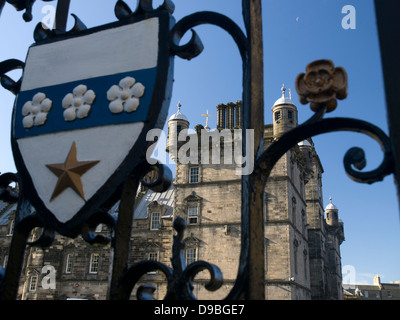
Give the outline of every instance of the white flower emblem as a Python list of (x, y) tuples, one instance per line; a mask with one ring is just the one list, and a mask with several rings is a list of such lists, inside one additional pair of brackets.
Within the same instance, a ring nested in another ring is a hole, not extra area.
[(23, 126), (26, 128), (31, 128), (34, 126), (39, 126), (44, 125), (47, 119), (47, 115), (50, 110), (52, 106), (52, 101), (46, 97), (44, 93), (39, 92), (33, 96), (32, 100), (25, 103), (22, 109), (22, 115), (24, 116), (23, 121)]
[(72, 93), (67, 94), (62, 101), (62, 105), (65, 110), (63, 114), (65, 121), (73, 121), (77, 118), (82, 119), (88, 116), (89, 112), (90, 112), (91, 106), (96, 96), (93, 90), (87, 90), (87, 86), (81, 84), (74, 88)]
[(114, 84), (107, 92), (107, 98), (111, 103), (109, 104), (109, 108), (112, 113), (120, 113), (124, 111), (129, 113), (137, 110), (139, 106), (140, 102), (140, 98), (144, 95), (145, 87), (140, 83), (136, 83), (135, 79), (131, 77), (125, 77), (119, 82), (119, 86)]

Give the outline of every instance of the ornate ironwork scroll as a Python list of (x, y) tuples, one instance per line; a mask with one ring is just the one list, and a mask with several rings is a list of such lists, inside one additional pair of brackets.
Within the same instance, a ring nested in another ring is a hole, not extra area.
[(0, 62), (0, 83), (2, 87), (10, 91), (15, 94), (20, 90), (21, 83), (21, 79), (15, 81), (8, 76), (7, 75), (8, 72), (15, 70), (22, 69), (24, 68), (24, 64), (22, 61), (15, 59), (10, 59), (2, 62)]
[[(119, 293), (118, 298), (128, 300), (134, 287), (138, 282), (142, 276), (149, 272), (156, 271), (160, 271), (166, 276), (167, 282), (167, 292), (164, 300), (195, 300), (196, 298), (193, 293), (191, 284), (196, 274), (206, 269), (210, 274), (210, 280), (204, 287), (210, 291), (215, 291), (219, 289), (223, 283), (222, 274), (218, 267), (205, 261), (196, 261), (187, 266), (182, 253), (184, 248), (183, 240), (186, 223), (184, 219), (177, 217), (174, 222), (174, 229), (178, 232), (174, 237), (171, 262), (172, 262), (172, 268), (157, 261), (144, 261), (137, 263), (128, 269), (120, 279), (118, 285)], [(155, 290), (153, 286), (143, 285), (137, 289), (137, 298), (140, 300), (147, 300), (152, 299), (152, 294)]]

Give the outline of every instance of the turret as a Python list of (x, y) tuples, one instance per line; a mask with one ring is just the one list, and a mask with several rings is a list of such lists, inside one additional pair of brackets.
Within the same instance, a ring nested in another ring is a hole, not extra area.
[(299, 148), (303, 155), (304, 165), (305, 163), (304, 170), (304, 180), (306, 184), (309, 181), (311, 177), (314, 172), (313, 152), (314, 148), (312, 143), (309, 142), (312, 140), (304, 140), (298, 143)]
[(332, 197), (330, 197), (330, 203), (326, 206), (325, 211), (326, 217), (326, 221), (329, 226), (338, 226), (339, 224), (338, 212), (338, 208), (332, 203)]
[(273, 116), (273, 134), (276, 139), (278, 138), (286, 132), (296, 127), (298, 123), (298, 114), (297, 109), (291, 99), (291, 94), (289, 88), (289, 97), (285, 96), (286, 89), (283, 84), (282, 91), (282, 97), (277, 100), (274, 104), (272, 108)]

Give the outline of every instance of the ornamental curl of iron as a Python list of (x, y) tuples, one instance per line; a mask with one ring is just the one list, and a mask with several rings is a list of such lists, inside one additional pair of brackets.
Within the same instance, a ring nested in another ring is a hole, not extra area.
[(42, 22), (38, 23), (34, 30), (33, 36), (36, 43), (54, 38), (62, 34), (66, 36), (80, 33), (82, 31), (87, 29), (86, 25), (74, 14), (70, 14), (74, 19), (74, 24), (70, 31), (60, 31), (56, 29), (52, 29), (52, 30), (44, 26)]
[(19, 80), (16, 81), (11, 78), (6, 74), (9, 72), (15, 70), (23, 70), (25, 66), (25, 63), (19, 60), (15, 59), (9, 59), (4, 61), (0, 62), (0, 83), (2, 87), (8, 90), (14, 94), (18, 93), (20, 89), (22, 80), (22, 76)]
[(316, 113), (312, 118), (281, 136), (280, 138), (269, 146), (256, 161), (255, 169), (252, 175), (254, 179), (262, 179), (264, 182), (268, 178), (274, 166), (278, 161), (291, 147), (304, 140), (313, 136), (325, 133), (341, 131), (357, 132), (365, 134), (377, 141), (384, 153), (384, 157), (379, 167), (374, 170), (367, 172), (361, 172), (353, 169), (353, 167), (359, 170), (363, 169), (366, 164), (365, 152), (360, 148), (354, 147), (347, 151), (343, 160), (345, 169), (347, 174), (353, 181), (370, 184), (381, 180), (386, 176), (394, 172), (394, 167), (392, 149), (390, 139), (381, 129), (368, 122), (356, 119), (346, 118), (337, 118), (321, 119), (325, 112), (331, 112), (337, 105), (337, 99), (344, 99), (347, 95), (347, 75), (345, 70), (341, 67), (335, 68), (333, 64), (330, 60), (319, 60), (311, 63), (307, 66), (307, 73), (298, 75), (296, 82), (296, 88), (300, 97), (300, 101), (304, 104), (311, 102), (311, 107)]
[[(18, 11), (26, 10), (25, 11), (23, 15), (23, 18), (25, 22), (30, 22), (32, 19), (33, 18), (32, 13), (32, 8), (35, 1), (36, 0), (5, 0), (10, 4)], [(41, 1), (50, 2), (55, 0), (43, 0)]]
[[(55, 237), (55, 232), (51, 229), (45, 226), (45, 224), (36, 215), (33, 208), (27, 199), (23, 195), (23, 187), (20, 181), (18, 174), (12, 173), (5, 173), (0, 176), (0, 200), (4, 201), (11, 204), (17, 203), (17, 207), (15, 221), (15, 227), (26, 239), (26, 244), (33, 247), (42, 247), (42, 248), (50, 246)], [(41, 228), (41, 231), (38, 235), (37, 239), (33, 241), (28, 241), (29, 234), (36, 228)], [(10, 183), (16, 183), (16, 188), (9, 187)]]
[[(186, 223), (183, 218), (177, 217), (174, 221), (173, 226), (177, 233), (173, 239), (173, 257), (171, 258), (172, 268), (164, 264), (157, 261), (142, 261), (135, 264), (124, 273), (119, 280), (116, 288), (119, 292), (119, 299), (128, 300), (134, 287), (139, 282), (140, 278), (149, 272), (158, 271), (162, 272), (165, 276), (167, 280), (167, 292), (164, 300), (195, 300), (192, 283), (195, 276), (200, 272), (204, 270), (208, 271), (210, 275), (210, 280), (204, 287), (210, 291), (216, 291), (222, 286), (223, 282), (222, 272), (218, 267), (210, 263), (203, 261), (197, 261), (186, 266), (185, 260), (183, 256), (184, 244), (183, 239)], [(149, 285), (142, 285), (137, 290), (136, 295), (139, 300), (153, 300), (153, 295), (155, 288)]]
[[(139, 0), (138, 3), (137, 8), (134, 12), (130, 8), (124, 1), (118, 0), (115, 6), (114, 10), (116, 17), (120, 20), (124, 20), (134, 16), (153, 11), (155, 10), (153, 7), (153, 0)], [(164, 0), (163, 4), (157, 9), (167, 10), (171, 14), (175, 11), (175, 7), (174, 3), (170, 0)]]

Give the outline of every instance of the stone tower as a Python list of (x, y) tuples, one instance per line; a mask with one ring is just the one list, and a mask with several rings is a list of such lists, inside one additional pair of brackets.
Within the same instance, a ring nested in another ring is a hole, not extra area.
[(312, 140), (308, 139), (298, 144), (303, 156), (305, 168), (305, 198), (306, 202), (307, 230), (309, 249), (309, 258), (311, 278), (310, 277), (311, 298), (315, 300), (342, 299), (343, 297), (341, 286), (341, 269), (340, 246), (344, 240), (343, 223), (338, 220), (338, 209), (331, 203), (324, 208), (323, 201), (322, 175), (324, 170), (319, 157), (316, 151)]
[[(194, 294), (201, 299), (218, 299), (227, 295), (234, 285), (238, 271), (241, 240), (241, 177), (235, 174), (235, 170), (237, 166), (234, 162), (226, 163), (222, 160), (225, 153), (219, 130), (208, 128), (208, 120), (206, 126), (196, 125), (194, 132), (186, 135), (188, 141), (179, 142), (177, 150), (181, 156), (183, 150), (199, 155), (190, 157), (190, 161), (182, 161), (182, 156), (175, 160), (176, 164), (174, 186), (173, 214), (174, 219), (179, 216), (185, 220), (187, 225), (183, 241), (185, 245), (184, 256), (187, 264), (197, 260), (204, 260), (215, 264), (221, 269), (224, 279), (224, 286), (215, 292), (207, 291), (204, 286), (209, 276), (206, 272), (202, 272), (197, 275), (193, 287)], [(240, 118), (239, 114), (240, 108), (240, 103), (229, 103), (225, 105), (219, 104), (217, 116), (220, 130), (225, 129), (226, 134), (239, 125)], [(170, 154), (174, 146), (178, 124), (187, 129), (188, 121), (179, 111), (168, 120), (168, 145)], [(216, 159), (212, 156), (214, 147), (219, 148), (221, 157)], [(209, 157), (202, 157), (205, 151), (209, 151)], [(202, 147), (203, 139), (209, 139)], [(216, 140), (209, 138), (213, 135), (217, 136)], [(207, 113), (202, 116), (211, 116)]]
[(273, 118), (273, 134), (275, 138), (277, 138), (286, 132), (296, 127), (298, 123), (298, 114), (297, 109), (291, 99), (291, 94), (289, 88), (289, 97), (285, 95), (286, 89), (283, 84), (282, 89), (282, 97), (277, 100), (274, 104), (272, 108)]
[(337, 299), (343, 299), (342, 279), (340, 246), (344, 240), (344, 233), (343, 222), (339, 219), (338, 214), (339, 210), (332, 202), (332, 198), (330, 198), (330, 203), (326, 206), (325, 210), (326, 218), (326, 238), (327, 246), (330, 250), (327, 250), (327, 268), (329, 271), (327, 279), (328, 285), (328, 292), (330, 297), (334, 297)]
[(329, 226), (337, 227), (339, 224), (338, 214), (338, 210), (336, 206), (332, 203), (332, 197), (330, 197), (330, 203), (326, 206), (325, 211), (326, 217), (326, 221)]
[(179, 101), (178, 106), (178, 111), (170, 117), (167, 124), (168, 126), (167, 150), (172, 158), (176, 163), (178, 155), (178, 151), (180, 147), (185, 141), (179, 141), (179, 136), (180, 132), (189, 128), (189, 123), (188, 119), (181, 111), (181, 104)]
[[(311, 298), (310, 289), (309, 249), (308, 245), (305, 192), (305, 169), (303, 155), (298, 145), (294, 145), (288, 152), (284, 154), (274, 167), (268, 179), (265, 191), (265, 214), (266, 224), (265, 228), (266, 246), (266, 299), (301, 300)], [(285, 95), (286, 88), (282, 86), (282, 97), (275, 102), (272, 108), (273, 124), (265, 126), (264, 139), (264, 148), (267, 148), (284, 133), (297, 126), (297, 109), (292, 100)]]

